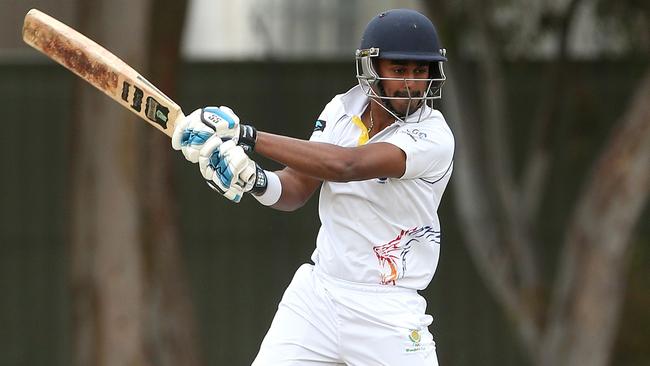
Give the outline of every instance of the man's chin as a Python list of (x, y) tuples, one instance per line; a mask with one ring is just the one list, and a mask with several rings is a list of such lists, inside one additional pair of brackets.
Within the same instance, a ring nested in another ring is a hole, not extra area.
[(422, 105), (421, 101), (417, 102), (411, 102), (410, 104), (402, 105), (395, 106), (395, 105), (392, 106), (394, 111), (397, 112), (398, 116), (403, 117), (414, 112)]

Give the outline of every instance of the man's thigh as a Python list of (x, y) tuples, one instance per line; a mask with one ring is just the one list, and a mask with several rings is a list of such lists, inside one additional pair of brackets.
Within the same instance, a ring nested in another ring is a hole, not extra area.
[(421, 330), (383, 330), (379, 329), (369, 330), (367, 335), (362, 334), (358, 334), (357, 342), (344, 353), (344, 358), (347, 365), (352, 366), (379, 365), (391, 365), (399, 366), (403, 365), (416, 366), (438, 366), (435, 344), (432, 336), (428, 329), (425, 328)]
[(343, 324), (339, 331), (340, 337), (341, 357), (347, 365), (353, 366), (372, 365), (386, 365), (437, 366), (436, 346), (431, 333), (428, 328), (432, 322), (432, 317), (426, 314), (426, 300), (415, 292), (403, 293), (355, 293), (347, 291), (338, 291), (335, 296), (336, 300), (348, 305), (338, 313)]
[(271, 365), (276, 366), (319, 365), (343, 365), (338, 359), (337, 329), (336, 322), (331, 303), (324, 291), (312, 278), (312, 266), (304, 265), (296, 272), (291, 283), (283, 296), (270, 328), (263, 341), (253, 366), (262, 366)]

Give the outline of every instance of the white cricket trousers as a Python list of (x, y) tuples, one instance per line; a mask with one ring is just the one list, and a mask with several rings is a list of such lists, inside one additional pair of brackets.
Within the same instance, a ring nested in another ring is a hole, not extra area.
[(252, 366), (337, 365), (360, 366), (438, 366), (434, 339), (428, 329), (433, 317), (425, 314), (426, 300), (414, 290), (387, 286), (356, 284), (332, 278), (310, 264), (303, 264), (296, 272), (292, 281), (286, 290), (270, 327), (261, 345), (260, 350)]

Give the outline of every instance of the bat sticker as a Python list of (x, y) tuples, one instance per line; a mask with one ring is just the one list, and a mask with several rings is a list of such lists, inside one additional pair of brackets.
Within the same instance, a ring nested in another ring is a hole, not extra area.
[(153, 97), (149, 96), (147, 100), (145, 112), (147, 118), (151, 121), (157, 124), (166, 129), (167, 127), (169, 109), (163, 106), (154, 99)]

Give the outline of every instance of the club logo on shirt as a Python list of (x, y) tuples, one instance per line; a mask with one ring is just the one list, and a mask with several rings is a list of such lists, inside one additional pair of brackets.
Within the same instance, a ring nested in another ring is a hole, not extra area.
[(440, 244), (440, 240), (441, 232), (435, 230), (430, 226), (417, 227), (407, 230), (401, 230), (398, 236), (394, 239), (385, 244), (373, 247), (373, 250), (379, 262), (380, 278), (380, 284), (385, 285), (395, 285), (398, 280), (406, 276), (408, 267), (408, 255), (411, 251), (414, 245), (425, 244)]
[(421, 337), (418, 330), (411, 330), (410, 334), (409, 335), (409, 339), (414, 343), (419, 343), (421, 339)]
[(322, 120), (317, 120), (315, 123), (314, 132), (318, 131), (322, 131), (324, 130), (326, 125), (326, 121)]
[(421, 336), (419, 330), (414, 330), (414, 329), (409, 332), (408, 338), (411, 343), (407, 346), (405, 350), (407, 353), (411, 353), (425, 350), (425, 346), (420, 343), (421, 339)]

